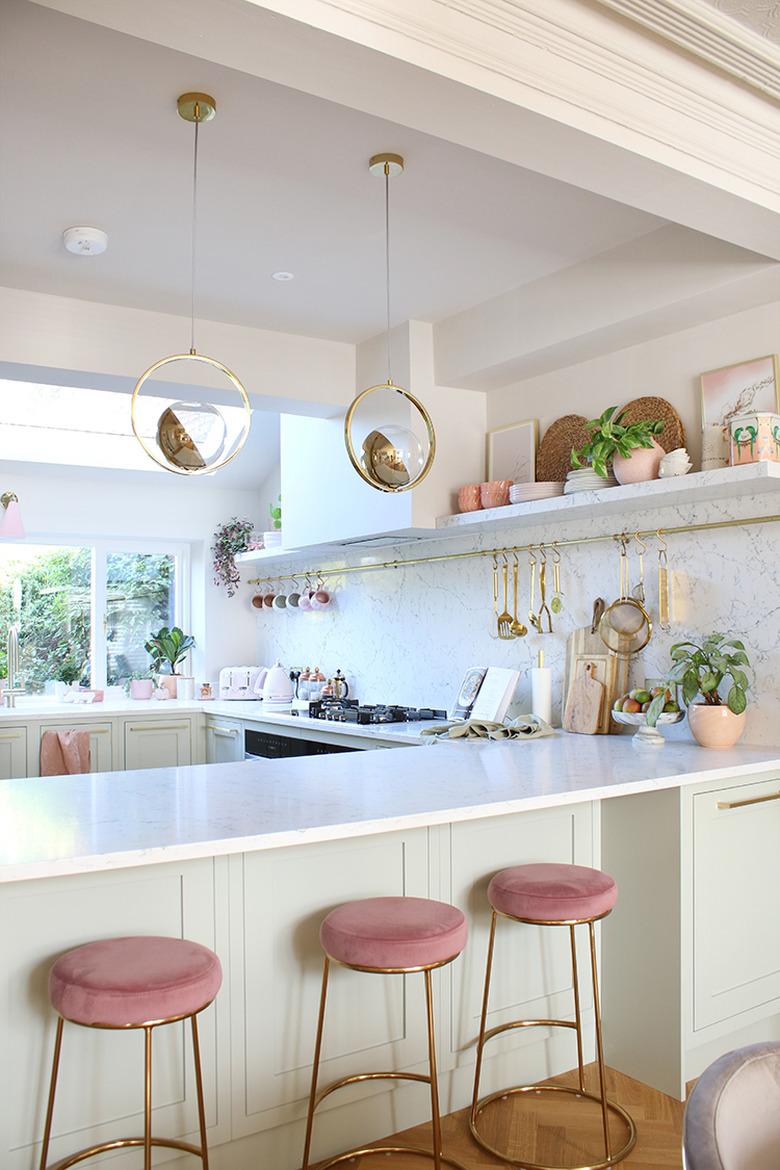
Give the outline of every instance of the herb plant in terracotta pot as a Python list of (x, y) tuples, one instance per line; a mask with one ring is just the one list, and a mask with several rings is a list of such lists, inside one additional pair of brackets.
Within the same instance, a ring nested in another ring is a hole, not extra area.
[(580, 468), (589, 463), (595, 472), (604, 479), (609, 478), (609, 463), (611, 462), (615, 477), (620, 484), (638, 483), (658, 478), (659, 465), (666, 451), (655, 441), (654, 436), (663, 432), (664, 424), (663, 420), (642, 420), (624, 425), (625, 409), (620, 411), (614, 406), (607, 409), (599, 418), (591, 420), (586, 424), (591, 433), (590, 442), (579, 450), (573, 450), (571, 454), (572, 467)]
[[(675, 644), (671, 649), (671, 656), (674, 664), (668, 678), (669, 683), (681, 686), (683, 699), (687, 707), (689, 724), (694, 737), (701, 746), (711, 748), (727, 748), (733, 746), (744, 733), (749, 682), (745, 667), (750, 670), (750, 662), (743, 642), (737, 639), (729, 639), (726, 635), (713, 633), (706, 637), (700, 645), (691, 641)], [(659, 699), (652, 702), (647, 714), (648, 722), (657, 717)], [(727, 679), (731, 684), (724, 700), (720, 692)]]

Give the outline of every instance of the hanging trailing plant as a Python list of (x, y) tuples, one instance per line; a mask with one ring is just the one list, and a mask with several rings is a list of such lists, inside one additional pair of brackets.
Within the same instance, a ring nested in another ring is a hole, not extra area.
[(247, 550), (253, 531), (253, 522), (234, 517), (216, 530), (212, 547), (214, 578), (216, 584), (226, 586), (228, 597), (234, 596), (240, 581), (240, 573), (235, 563), (235, 555)]

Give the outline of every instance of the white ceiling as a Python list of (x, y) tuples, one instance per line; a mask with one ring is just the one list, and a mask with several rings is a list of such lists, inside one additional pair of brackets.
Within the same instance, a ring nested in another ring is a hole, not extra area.
[[(0, 124), (0, 284), (173, 313), (188, 313), (192, 129), (175, 115), (175, 99), (182, 90), (203, 89), (217, 96), (218, 119), (201, 130), (200, 315), (207, 318), (348, 341), (362, 340), (383, 328), (383, 186), (366, 171), (367, 158), (379, 149), (404, 153), (408, 171), (393, 184), (394, 319), (439, 319), (651, 231), (663, 221), (633, 209), (492, 158), (329, 102), (84, 22), (24, 0), (1, 0), (0, 70), (3, 118)], [(97, 259), (72, 258), (61, 246), (65, 226), (94, 223), (110, 234), (109, 252)], [(295, 281), (279, 284), (270, 274), (278, 269), (295, 272)]]
[(761, 36), (780, 44), (780, 0), (707, 0), (714, 8), (746, 25)]

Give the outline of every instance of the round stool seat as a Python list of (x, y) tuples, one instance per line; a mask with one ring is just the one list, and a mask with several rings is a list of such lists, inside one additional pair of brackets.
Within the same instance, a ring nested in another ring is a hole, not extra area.
[(54, 963), (49, 976), (49, 994), (54, 1009), (66, 1019), (79, 1024), (118, 1027), (136, 1026), (195, 1013), (207, 1006), (216, 996), (222, 981), (220, 960), (210, 949), (195, 942), (169, 937), (137, 936), (96, 941), (76, 948), (63, 955)]
[(617, 884), (611, 876), (597, 869), (570, 864), (536, 863), (512, 867), (499, 872), (492, 879), (488, 888), (488, 899), (495, 910), (515, 918), (554, 923), (597, 918), (609, 912), (617, 902)]
[(467, 925), (462, 912), (449, 904), (417, 897), (379, 897), (350, 902), (335, 909), (322, 921), (320, 939), (324, 950), (332, 959), (350, 966), (387, 969), (426, 967), (454, 959), (466, 947)]

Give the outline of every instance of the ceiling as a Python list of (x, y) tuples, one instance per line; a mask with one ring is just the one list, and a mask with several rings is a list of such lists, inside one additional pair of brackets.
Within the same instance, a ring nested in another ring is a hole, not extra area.
[(744, 24), (763, 37), (780, 44), (780, 0), (707, 0), (714, 8)]
[[(554, 272), (657, 228), (661, 219), (509, 164), (333, 103), (85, 22), (23, 0), (1, 0), (3, 32), (0, 47), (3, 119), (0, 125), (0, 284), (170, 313), (189, 313), (190, 220), (192, 128), (175, 115), (177, 94), (199, 88), (216, 95), (219, 116), (201, 130), (200, 189), (199, 316), (223, 321), (353, 342), (379, 333), (384, 321), (383, 185), (366, 172), (367, 158), (381, 149), (403, 153), (407, 172), (392, 184), (393, 319), (439, 320), (505, 291)], [(72, 257), (62, 248), (62, 230), (73, 224), (93, 224), (109, 232), (109, 250), (93, 259)], [(284, 284), (270, 278), (274, 270), (292, 271), (296, 279)]]

